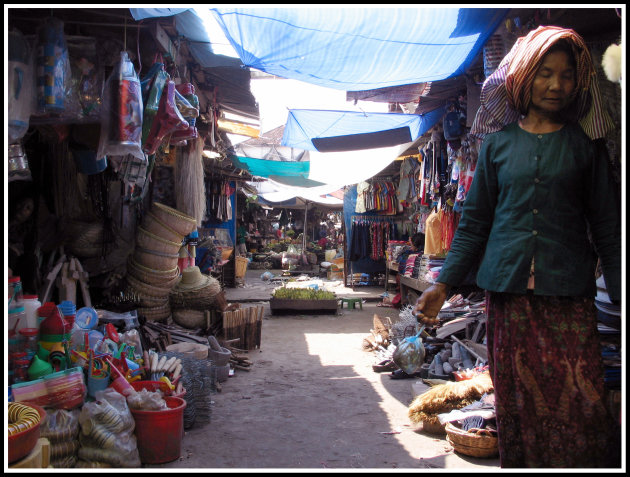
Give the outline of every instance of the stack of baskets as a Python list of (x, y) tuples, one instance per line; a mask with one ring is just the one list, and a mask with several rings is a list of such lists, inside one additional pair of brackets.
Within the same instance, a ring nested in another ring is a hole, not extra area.
[(483, 458), (488, 458), (498, 456), (498, 439), (496, 433), (488, 429), (475, 429), (463, 430), (452, 423), (448, 422), (445, 427), (448, 442), (452, 445), (455, 451), (468, 456)]
[(129, 290), (140, 297), (140, 308), (136, 311), (148, 321), (165, 321), (170, 315), (169, 294), (174, 285), (179, 281), (180, 271), (178, 267), (178, 254), (184, 238), (198, 227), (195, 219), (177, 210), (154, 201), (151, 209), (146, 214), (142, 223), (137, 230), (135, 250), (128, 262), (128, 269), (127, 282)]
[(193, 266), (185, 269), (182, 273), (182, 278), (172, 289), (170, 293), (170, 303), (172, 310), (173, 321), (179, 325), (186, 328), (192, 328), (203, 327), (206, 323), (205, 311), (213, 309), (222, 309), (223, 305), (222, 300), (224, 300), (220, 282), (211, 276), (202, 274), (198, 266)]

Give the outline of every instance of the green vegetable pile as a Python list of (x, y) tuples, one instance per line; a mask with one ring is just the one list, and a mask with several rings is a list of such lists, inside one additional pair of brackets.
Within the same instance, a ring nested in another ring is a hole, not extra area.
[(310, 288), (289, 288), (283, 287), (275, 290), (272, 296), (273, 298), (284, 299), (309, 300), (329, 300), (336, 299), (336, 295), (332, 292)]

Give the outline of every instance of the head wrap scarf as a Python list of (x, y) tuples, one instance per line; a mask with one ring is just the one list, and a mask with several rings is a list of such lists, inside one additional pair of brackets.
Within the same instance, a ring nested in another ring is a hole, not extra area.
[(531, 97), (532, 86), (535, 74), (543, 58), (551, 46), (561, 39), (567, 39), (574, 53), (577, 68), (576, 77), (576, 85), (573, 96), (577, 102), (577, 118), (584, 131), (591, 139), (602, 138), (614, 127), (613, 121), (603, 108), (595, 71), (589, 51), (583, 40), (574, 30), (551, 26), (541, 26), (522, 37), (518, 38), (511, 50), (503, 59), (495, 72), (490, 75), (483, 84), (480, 97), (480, 106), (471, 129), (471, 135), (482, 138), (489, 133), (498, 131), (506, 125), (516, 121), (527, 111)]

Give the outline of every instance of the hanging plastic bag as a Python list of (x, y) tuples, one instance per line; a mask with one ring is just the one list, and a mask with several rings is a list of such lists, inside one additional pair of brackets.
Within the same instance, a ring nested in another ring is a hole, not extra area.
[[(145, 145), (154, 120), (159, 109), (160, 102), (164, 87), (169, 77), (168, 73), (164, 69), (164, 63), (155, 63), (147, 76), (141, 81), (143, 92), (144, 105), (142, 135), (142, 145)], [(146, 95), (144, 93), (146, 87)]]
[(66, 108), (66, 88), (71, 74), (67, 46), (64, 35), (64, 25), (62, 21), (53, 17), (49, 17), (44, 20), (37, 30), (38, 41), (37, 46), (37, 112), (42, 114), (49, 113), (62, 113)]
[(18, 142), (24, 135), (28, 129), (30, 116), (36, 109), (35, 76), (35, 66), (34, 56), (28, 43), (20, 31), (14, 30), (9, 33), (8, 54), (8, 120), (9, 145)]
[(106, 81), (101, 118), (101, 133), (97, 158), (107, 155), (123, 156), (130, 154), (142, 160), (146, 160), (142, 150), (141, 140), (142, 136), (143, 106), (139, 79), (135, 72), (134, 65), (129, 59), (128, 54), (123, 51), (120, 55), (120, 61)]
[(168, 78), (161, 97), (160, 104), (156, 117), (154, 120), (146, 142), (143, 147), (146, 153), (150, 155), (155, 153), (164, 140), (170, 134), (178, 130), (188, 129), (189, 123), (183, 118), (176, 106), (175, 99), (175, 83)]
[(413, 374), (419, 371), (424, 362), (425, 354), (425, 349), (420, 336), (425, 327), (424, 324), (415, 336), (407, 337), (398, 345), (394, 351), (392, 358), (395, 364), (407, 374)]

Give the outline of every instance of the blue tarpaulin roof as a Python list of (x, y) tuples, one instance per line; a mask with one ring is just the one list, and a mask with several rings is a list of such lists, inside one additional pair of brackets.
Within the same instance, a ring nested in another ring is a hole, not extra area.
[(369, 113), (350, 111), (290, 110), (283, 134), (282, 145), (298, 149), (311, 150), (322, 152), (337, 152), (393, 146), (414, 141), (439, 121), (446, 111), (447, 107), (443, 106), (423, 115), (395, 113)]
[(372, 89), (398, 85), (440, 80), (463, 74), (507, 14), (510, 9), (492, 8), (404, 8), (336, 7), (314, 8), (242, 8), (226, 7), (211, 9), (228, 39), (239, 55), (244, 65), (275, 75), (347, 91)]

